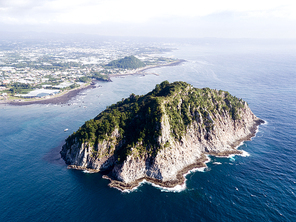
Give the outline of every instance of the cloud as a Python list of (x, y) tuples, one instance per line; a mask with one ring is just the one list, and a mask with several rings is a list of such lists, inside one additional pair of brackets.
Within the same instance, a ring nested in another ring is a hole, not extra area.
[(268, 29), (271, 33), (273, 28), (276, 31), (279, 27), (296, 26), (296, 2), (293, 0), (271, 0), (267, 1), (257, 0), (242, 1), (232, 0), (184, 0), (180, 1), (162, 0), (152, 0), (146, 1), (130, 0), (38, 0), (0, 0), (0, 28), (9, 26), (22, 27), (22, 29), (35, 26), (39, 29), (64, 30), (70, 30), (70, 27), (80, 27), (78, 28), (73, 28), (74, 32), (81, 29), (87, 32), (91, 32), (99, 34), (112, 35), (147, 35), (145, 34), (164, 36), (187, 36), (191, 37), (204, 35), (213, 36), (240, 36), (252, 35), (248, 33), (257, 33), (264, 32)]
[(131, 0), (105, 0), (95, 1), (87, 0), (83, 1), (79, 0), (4, 0), (0, 2), (1, 22), (13, 21), (17, 23), (27, 24), (34, 23), (48, 23), (52, 22), (76, 24), (99, 24), (103, 22), (129, 22), (138, 23), (148, 21), (155, 18), (166, 18), (175, 16), (180, 17), (201, 17), (223, 12), (249, 12), (249, 16), (264, 16), (268, 15), (294, 18), (296, 9), (295, 3), (290, 0), (271, 0), (267, 2), (258, 0), (240, 1), (226, 0), (222, 1), (218, 0), (209, 0), (205, 1), (187, 0), (178, 1), (164, 0), (151, 0), (147, 1)]

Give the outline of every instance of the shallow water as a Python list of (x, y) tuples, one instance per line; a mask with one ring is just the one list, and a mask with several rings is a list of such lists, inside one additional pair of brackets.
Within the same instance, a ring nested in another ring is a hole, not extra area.
[[(188, 61), (178, 66), (165, 67), (153, 69), (159, 76), (152, 75), (140, 76), (128, 76), (124, 78), (113, 78), (113, 82), (99, 83), (102, 87), (85, 91), (70, 101), (71, 105), (32, 105), (19, 107), (0, 105), (0, 207), (0, 221), (174, 221), (295, 221), (296, 203), (295, 143), (296, 103), (295, 97), (296, 93), (296, 45), (292, 43), (280, 44), (256, 42), (219, 42), (203, 40), (199, 42), (178, 43), (178, 50), (166, 54)], [(109, 105), (128, 96), (132, 93), (144, 95), (164, 80), (175, 81), (185, 81), (196, 87), (207, 87), (225, 90), (247, 102), (254, 113), (268, 123), (260, 126), (257, 136), (239, 147), (250, 155), (227, 158), (212, 157), (205, 170), (189, 173), (186, 177), (186, 188), (178, 192), (170, 192), (145, 183), (132, 192), (123, 192), (107, 187), (108, 182), (99, 174), (92, 174), (67, 169), (58, 152), (65, 138), (80, 127), (84, 122), (94, 117)]]

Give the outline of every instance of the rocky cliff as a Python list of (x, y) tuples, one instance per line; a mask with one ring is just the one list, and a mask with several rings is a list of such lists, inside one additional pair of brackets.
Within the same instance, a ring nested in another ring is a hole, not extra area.
[(144, 179), (163, 186), (172, 187), (184, 182), (183, 174), (195, 167), (203, 166), (206, 159), (205, 154), (218, 155), (240, 154), (236, 148), (242, 141), (247, 140), (254, 136), (257, 128), (263, 122), (252, 113), (246, 102), (231, 95), (225, 91), (212, 90), (208, 88), (198, 89), (184, 82), (169, 83), (165, 81), (159, 85), (151, 92), (143, 96), (137, 96), (133, 94), (128, 98), (109, 107), (92, 120), (88, 121), (76, 132), (71, 135), (67, 140), (61, 151), (62, 158), (73, 168), (109, 172), (105, 177), (111, 180), (110, 186), (116, 187), (120, 189), (129, 189), (135, 186)]

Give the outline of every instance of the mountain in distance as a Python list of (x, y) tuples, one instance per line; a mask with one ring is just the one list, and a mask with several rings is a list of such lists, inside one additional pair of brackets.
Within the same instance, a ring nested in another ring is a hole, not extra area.
[(132, 69), (135, 69), (140, 68), (146, 66), (144, 62), (143, 62), (134, 56), (132, 54), (131, 56), (127, 56), (123, 58), (118, 60), (114, 60), (108, 63), (106, 66), (112, 68)]

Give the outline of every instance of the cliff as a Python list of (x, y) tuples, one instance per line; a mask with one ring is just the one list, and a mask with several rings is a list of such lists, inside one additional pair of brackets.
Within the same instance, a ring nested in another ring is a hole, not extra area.
[(159, 85), (151, 92), (143, 96), (138, 96), (131, 94), (129, 98), (112, 105), (93, 119), (88, 121), (67, 139), (61, 151), (61, 157), (74, 169), (90, 169), (96, 171), (109, 172), (104, 176), (111, 181), (110, 186), (122, 189), (131, 189), (144, 179), (153, 183), (168, 187), (173, 187), (184, 182), (183, 174), (193, 168), (203, 166), (206, 159), (205, 154), (216, 155), (225, 155), (241, 153), (236, 148), (242, 141), (249, 140), (255, 133), (258, 126), (263, 122), (252, 113), (246, 102), (231, 95), (225, 91), (212, 90), (208, 88), (198, 89), (184, 82), (169, 83), (165, 81)]

